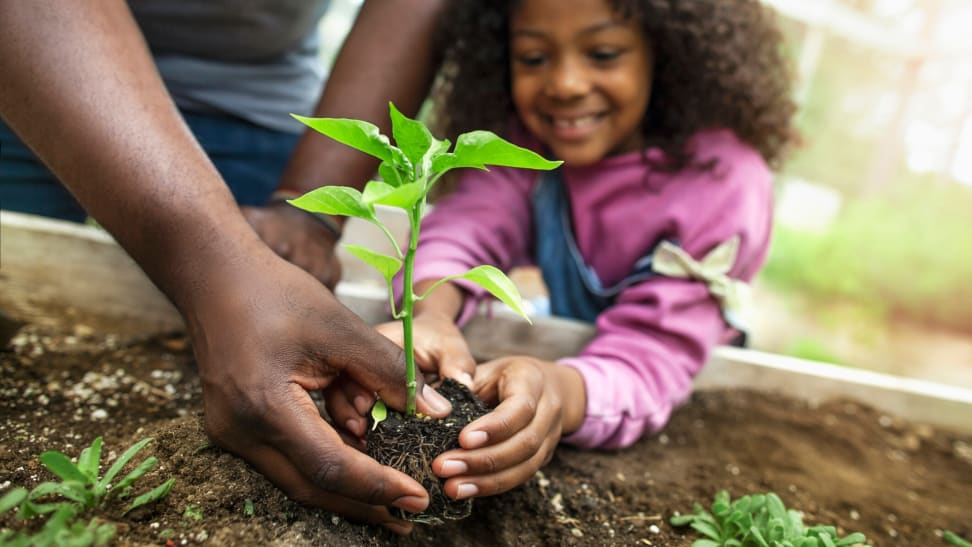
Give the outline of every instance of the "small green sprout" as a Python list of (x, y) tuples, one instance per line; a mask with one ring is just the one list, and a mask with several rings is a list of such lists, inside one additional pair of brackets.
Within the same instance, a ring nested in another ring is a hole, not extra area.
[[(127, 474), (115, 485), (111, 484), (130, 460), (153, 439), (143, 439), (128, 449), (117, 459), (103, 476), (99, 476), (103, 441), (99, 436), (92, 445), (82, 450), (75, 464), (66, 454), (55, 451), (47, 451), (40, 456), (40, 461), (47, 469), (60, 478), (62, 482), (44, 482), (29, 491), (21, 487), (14, 488), (0, 499), (0, 514), (18, 508), (17, 517), (25, 520), (41, 515), (49, 515), (48, 520), (39, 531), (31, 535), (10, 530), (0, 530), (0, 544), (5, 546), (36, 545), (106, 545), (116, 532), (114, 526), (97, 517), (86, 521), (78, 518), (82, 512), (102, 508), (112, 499), (123, 499), (129, 496), (135, 482), (156, 466), (159, 460), (150, 456)], [(157, 487), (137, 497), (128, 505), (123, 514), (164, 497), (172, 487), (175, 479), (169, 479)]]
[(716, 494), (710, 513), (699, 504), (694, 504), (694, 514), (673, 516), (670, 521), (673, 526), (690, 526), (706, 538), (694, 541), (691, 547), (845, 547), (865, 545), (866, 537), (860, 533), (853, 533), (840, 539), (835, 527), (820, 525), (805, 528), (800, 511), (786, 509), (781, 499), (774, 493), (750, 495), (731, 501), (729, 493), (723, 490)]
[(378, 400), (374, 405), (371, 410), (371, 415), (373, 420), (373, 424), (372, 429), (373, 430), (383, 421), (387, 418), (387, 410), (386, 406), (382, 401)]
[(252, 499), (246, 498), (244, 504), (244, 514), (246, 517), (250, 517), (254, 516), (255, 512), (254, 503)]
[(200, 508), (192, 504), (188, 504), (185, 508), (183, 514), (183, 519), (190, 520), (196, 522), (201, 521), (204, 517), (204, 516)]
[(943, 534), (943, 539), (947, 542), (957, 547), (972, 547), (972, 542), (967, 541), (955, 533), (951, 531), (946, 530)]
[[(344, 245), (347, 250), (380, 272), (387, 282), (393, 318), (402, 319), (406, 369), (406, 415), (415, 415), (416, 385), (412, 326), (414, 303), (426, 298), (438, 285), (460, 278), (480, 285), (528, 321), (519, 292), (502, 271), (490, 265), (477, 266), (464, 273), (439, 280), (423, 295), (414, 295), (413, 270), (421, 220), (427, 208), (427, 197), (434, 184), (449, 170), (461, 168), (486, 169), (487, 165), (543, 170), (554, 169), (562, 162), (547, 160), (532, 151), (517, 146), (488, 131), (474, 131), (460, 135), (451, 153), (449, 140), (437, 140), (422, 122), (406, 117), (390, 103), (390, 114), (395, 145), (374, 125), (364, 121), (350, 119), (293, 117), (311, 128), (333, 139), (381, 160), (378, 172), (382, 179), (370, 181), (362, 192), (348, 187), (325, 185), (288, 202), (310, 212), (361, 218), (376, 225), (390, 241), (396, 256), (388, 256), (357, 245)], [(384, 205), (403, 209), (407, 214), (411, 230), (408, 247), (404, 253), (389, 230), (376, 218), (375, 205)], [(391, 281), (401, 269), (404, 282), (401, 310), (396, 311)]]

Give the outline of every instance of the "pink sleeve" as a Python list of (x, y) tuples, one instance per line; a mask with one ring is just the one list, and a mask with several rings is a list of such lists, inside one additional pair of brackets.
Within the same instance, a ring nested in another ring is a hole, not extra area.
[[(562, 440), (567, 443), (586, 448), (621, 448), (636, 442), (645, 432), (656, 432), (666, 424), (674, 407), (688, 399), (692, 379), (701, 369), (714, 346), (722, 339), (727, 330), (718, 305), (703, 282), (655, 276), (622, 292), (615, 304), (598, 317), (596, 336), (578, 357), (560, 360), (561, 364), (574, 367), (584, 377), (587, 393), (586, 419), (580, 428)], [(766, 260), (772, 221), (771, 179), (768, 170), (746, 171), (709, 189), (710, 193), (681, 219), (674, 219), (679, 229), (675, 235), (684, 249), (697, 259), (722, 242), (737, 234), (741, 236), (740, 252), (729, 276), (749, 281)]]
[[(455, 192), (440, 200), (423, 220), (415, 265), (415, 282), (464, 273), (473, 267), (485, 264), (492, 265), (506, 272), (526, 260), (532, 233), (530, 192), (537, 174), (531, 171), (502, 168), (491, 168), (490, 172), (469, 170), (461, 179)], [(455, 283), (469, 293), (457, 322), (462, 325), (475, 314), (478, 302), (489, 293), (477, 285), (460, 280)], [(396, 279), (396, 295), (401, 293), (401, 276)]]

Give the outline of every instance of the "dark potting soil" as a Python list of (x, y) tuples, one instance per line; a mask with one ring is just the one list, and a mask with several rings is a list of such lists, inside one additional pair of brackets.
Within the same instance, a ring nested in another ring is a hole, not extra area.
[[(118, 528), (116, 543), (124, 545), (390, 545), (423, 546), (480, 545), (626, 545), (689, 546), (697, 536), (691, 530), (671, 527), (668, 520), (675, 512), (690, 512), (694, 501), (709, 504), (716, 491), (727, 488), (732, 495), (776, 491), (788, 506), (802, 511), (807, 524), (834, 524), (844, 533), (863, 531), (874, 545), (943, 546), (942, 528), (972, 538), (972, 437), (900, 420), (857, 401), (835, 401), (816, 406), (776, 395), (739, 390), (700, 392), (675, 413), (666, 430), (620, 452), (580, 451), (561, 446), (552, 462), (525, 485), (499, 496), (476, 499), (471, 517), (439, 526), (417, 525), (414, 534), (403, 539), (379, 528), (351, 523), (336, 515), (296, 505), (241, 460), (209, 444), (202, 430), (200, 387), (187, 341), (179, 334), (134, 342), (100, 334), (80, 324), (71, 332), (52, 331), (33, 325), (22, 330), (0, 354), (0, 495), (16, 484), (29, 487), (53, 478), (38, 462), (39, 453), (53, 449), (76, 455), (97, 436), (104, 436), (106, 461), (145, 436), (156, 439), (137, 460), (153, 454), (163, 463), (135, 486), (138, 494), (173, 476), (176, 484), (166, 499), (123, 516), (119, 507), (108, 509)], [(9, 512), (0, 516), (0, 527), (21, 527)]]
[(371, 423), (366, 440), (366, 453), (380, 463), (399, 470), (417, 480), (429, 492), (430, 500), (428, 508), (421, 513), (411, 514), (396, 510), (392, 512), (410, 521), (434, 525), (440, 525), (450, 520), (458, 520), (471, 516), (473, 499), (455, 500), (447, 497), (443, 490), (444, 481), (431, 472), (431, 463), (439, 454), (459, 447), (458, 434), (465, 426), (488, 412), (488, 407), (464, 386), (452, 379), (445, 379), (438, 387), (438, 391), (452, 403), (454, 412), (442, 420), (434, 420), (427, 417), (407, 416), (390, 410), (386, 419), (376, 424)]

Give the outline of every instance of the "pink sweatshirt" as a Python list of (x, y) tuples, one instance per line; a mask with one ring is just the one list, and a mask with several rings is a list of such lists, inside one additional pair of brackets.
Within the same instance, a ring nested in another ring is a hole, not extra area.
[[(590, 166), (563, 168), (570, 197), (576, 242), (587, 264), (593, 267), (606, 287), (617, 283), (631, 271), (635, 262), (661, 238), (673, 239), (696, 260), (736, 234), (741, 238), (740, 252), (729, 276), (749, 281), (766, 259), (771, 231), (772, 187), (770, 170), (759, 154), (728, 131), (706, 131), (693, 138), (697, 159), (719, 158), (715, 170), (654, 174), (638, 151), (608, 158)], [(562, 441), (582, 447), (617, 448), (628, 446), (645, 433), (663, 428), (675, 406), (687, 400), (693, 379), (727, 330), (718, 305), (703, 282), (657, 276), (627, 288), (597, 319), (595, 337), (578, 356), (558, 361), (579, 371), (586, 383), (587, 406), (584, 424)], [(538, 179), (538, 172), (495, 167), (488, 172), (467, 170), (454, 193), (441, 200), (423, 221), (415, 269), (415, 281), (459, 274), (479, 264), (491, 264), (505, 271), (532, 263), (533, 241), (531, 190)], [(462, 285), (469, 291), (460, 322), (467, 321), (486, 292), (475, 285)], [(648, 151), (649, 156), (662, 154), (656, 149)]]

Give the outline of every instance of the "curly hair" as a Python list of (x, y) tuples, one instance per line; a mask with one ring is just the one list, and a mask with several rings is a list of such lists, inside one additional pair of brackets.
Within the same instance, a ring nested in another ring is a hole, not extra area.
[[(673, 172), (693, 163), (692, 152), (685, 146), (691, 136), (702, 129), (727, 128), (758, 151), (771, 167), (778, 167), (789, 145), (797, 136), (790, 122), (796, 109), (791, 97), (791, 75), (783, 53), (782, 38), (773, 13), (763, 7), (759, 0), (609, 0), (614, 10), (622, 16), (638, 18), (653, 48), (655, 60), (651, 96), (642, 128), (647, 146), (658, 146), (665, 154), (664, 170)], [(442, 18), (439, 48), (444, 60), (433, 93), (433, 122), (437, 130), (452, 140), (460, 133), (476, 129), (489, 129), (503, 136), (515, 114), (510, 91), (509, 17), (522, 0), (452, 1)]]

